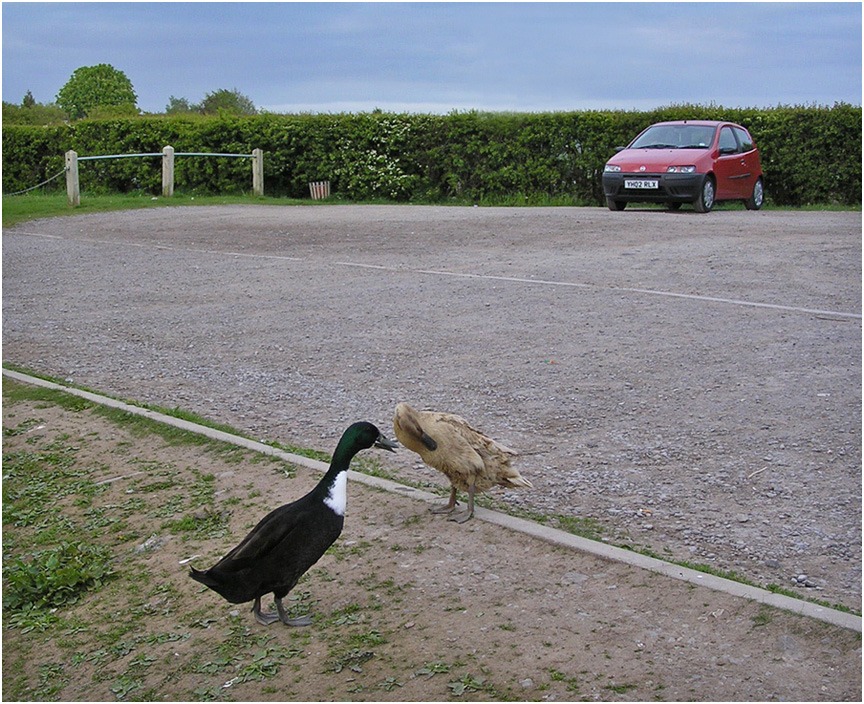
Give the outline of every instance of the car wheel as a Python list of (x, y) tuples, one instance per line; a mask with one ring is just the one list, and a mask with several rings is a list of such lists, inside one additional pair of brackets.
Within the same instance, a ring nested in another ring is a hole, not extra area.
[(764, 200), (764, 188), (762, 179), (760, 177), (754, 186), (753, 192), (750, 198), (745, 201), (745, 205), (748, 210), (757, 210), (761, 208)]
[(626, 201), (615, 200), (611, 198), (606, 198), (606, 203), (608, 208), (613, 211), (623, 211), (626, 206)]
[(715, 198), (715, 190), (713, 178), (709, 175), (703, 180), (699, 196), (694, 202), (694, 206), (697, 212), (704, 213), (710, 212), (714, 206)]

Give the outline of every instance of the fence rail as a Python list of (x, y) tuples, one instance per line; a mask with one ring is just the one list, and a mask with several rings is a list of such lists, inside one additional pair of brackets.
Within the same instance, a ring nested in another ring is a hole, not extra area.
[(142, 157), (162, 157), (164, 152), (159, 152), (157, 153), (122, 154), (108, 155), (82, 156), (77, 157), (77, 161), (87, 161), (109, 159), (131, 158)]
[(259, 196), (263, 195), (263, 150), (255, 148), (251, 154), (194, 152), (175, 152), (172, 146), (168, 145), (163, 148), (162, 152), (129, 154), (97, 155), (79, 157), (74, 150), (67, 151), (65, 155), (67, 194), (69, 204), (74, 207), (80, 206), (80, 187), (78, 169), (78, 162), (111, 159), (147, 157), (162, 157), (162, 197), (172, 197), (174, 190), (174, 159), (178, 156), (207, 157), (252, 158), (252, 185), (253, 193)]

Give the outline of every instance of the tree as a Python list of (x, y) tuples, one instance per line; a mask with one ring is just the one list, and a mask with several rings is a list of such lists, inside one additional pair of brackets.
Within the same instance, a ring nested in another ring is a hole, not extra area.
[(213, 115), (222, 112), (237, 115), (256, 115), (257, 111), (252, 100), (248, 97), (241, 94), (236, 88), (232, 90), (222, 89), (207, 94), (201, 104), (197, 107), (199, 112), (206, 115)]
[(66, 112), (70, 119), (80, 119), (88, 116), (97, 108), (119, 108), (121, 113), (137, 112), (137, 98), (131, 82), (125, 74), (107, 63), (89, 67), (81, 67), (75, 70), (67, 83), (61, 88), (56, 97), (57, 104)]
[(3, 100), (2, 107), (2, 121), (4, 125), (57, 125), (62, 124), (67, 120), (64, 111), (54, 104), (43, 105), (35, 101), (30, 91), (28, 91), (20, 106)]
[(189, 113), (197, 110), (195, 105), (191, 106), (186, 98), (177, 98), (173, 96), (169, 96), (169, 102), (165, 109), (166, 114), (176, 114)]

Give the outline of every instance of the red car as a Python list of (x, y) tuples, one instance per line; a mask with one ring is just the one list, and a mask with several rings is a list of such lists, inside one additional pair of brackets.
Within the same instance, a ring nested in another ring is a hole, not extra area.
[(749, 210), (761, 209), (764, 197), (762, 172), (758, 151), (748, 131), (739, 125), (730, 122), (686, 120), (657, 123), (645, 129), (626, 147), (622, 148), (606, 163), (602, 180), (607, 205), (610, 210), (622, 211), (628, 202), (660, 202), (675, 210), (683, 203), (692, 203), (698, 212), (709, 212), (717, 201), (742, 199)]

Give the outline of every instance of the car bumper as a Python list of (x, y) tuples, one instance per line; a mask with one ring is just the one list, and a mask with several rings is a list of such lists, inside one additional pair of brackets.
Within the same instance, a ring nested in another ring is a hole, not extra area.
[[(602, 181), (605, 198), (625, 202), (691, 202), (698, 198), (705, 174), (678, 174), (668, 173), (656, 174), (610, 173), (603, 173)], [(656, 183), (656, 188), (627, 188), (626, 181), (652, 182)]]

